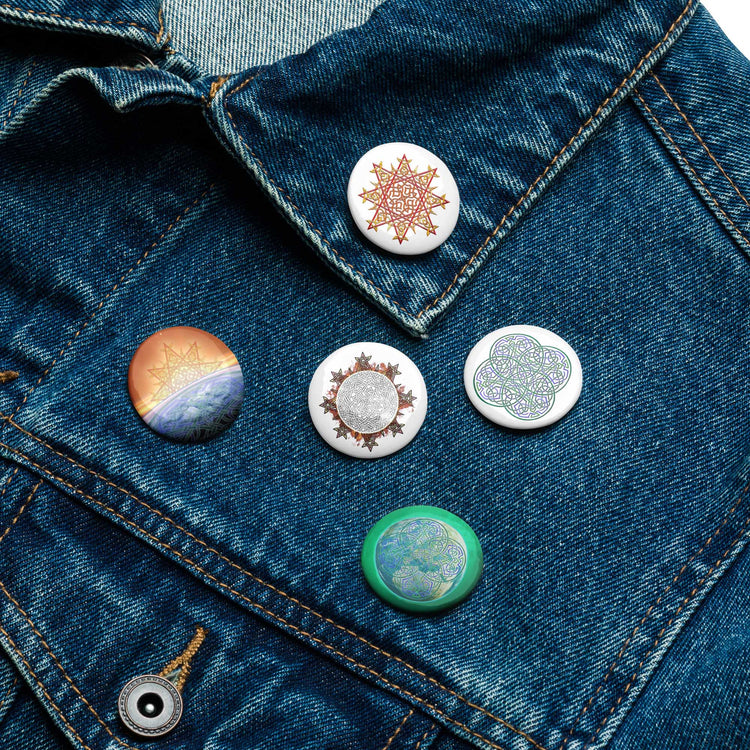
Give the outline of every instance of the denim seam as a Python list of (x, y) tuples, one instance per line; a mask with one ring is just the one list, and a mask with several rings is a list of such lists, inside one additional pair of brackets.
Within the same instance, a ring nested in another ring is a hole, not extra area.
[(428, 728), (420, 738), (417, 743), (414, 750), (420, 750), (422, 743), (426, 738), (429, 733), (434, 729), (435, 725), (433, 724)]
[(728, 522), (747, 495), (750, 488), (750, 483), (743, 488), (738, 497), (720, 524), (704, 542), (701, 546), (684, 564), (646, 611), (641, 620), (626, 639), (596, 690), (577, 717), (563, 741), (558, 750), (563, 750), (572, 736), (575, 729), (589, 709), (615, 670), (629, 645), (656, 608), (681, 577), (691, 563), (701, 555), (710, 545)]
[(748, 207), (750, 207), (750, 202), (741, 191), (714, 155), (704, 140), (697, 131), (683, 110), (661, 81), (657, 74), (652, 72), (651, 75), (685, 122), (695, 138), (727, 180), (737, 194)]
[(30, 493), (20, 506), (9, 525), (6, 528), (0, 536), (0, 543), (5, 539), (33, 499), (42, 481), (41, 479), (32, 489)]
[(573, 136), (552, 159), (520, 198), (507, 212), (470, 258), (464, 264), (444, 291), (415, 314), (411, 312), (349, 262), (331, 244), (293, 202), (288, 192), (274, 181), (266, 167), (249, 146), (236, 126), (228, 105), (229, 98), (241, 90), (259, 75), (262, 71), (257, 71), (230, 90), (226, 97), (226, 110), (231, 126), (239, 140), (261, 169), (269, 181), (320, 239), (350, 271), (403, 312), (413, 328), (420, 333), (425, 332), (420, 320), (422, 316), (444, 299), (475, 262), (512, 215), (524, 204), (537, 186), (547, 175), (581, 135), (634, 77), (638, 72), (661, 48), (669, 39), (672, 33), (691, 10), (696, 0), (688, 0), (680, 15), (675, 19), (662, 38), (642, 57), (631, 71), (597, 108), (593, 114), (581, 125)]
[(4, 496), (6, 492), (12, 481), (18, 473), (20, 467), (16, 466), (14, 471), (11, 474), (6, 481), (4, 486), (2, 492), (0, 492), (0, 500)]
[[(102, 481), (108, 486), (124, 494), (180, 531), (234, 569), (330, 625), (343, 632), (389, 659), (393, 660), (440, 689), (522, 737), (538, 750), (546, 750), (541, 745), (523, 731), (514, 727), (506, 721), (466, 698), (410, 664), (400, 657), (386, 651), (357, 633), (325, 616), (293, 596), (262, 579), (244, 568), (182, 526), (159, 510), (125, 489), (120, 487), (107, 478), (57, 450), (40, 438), (14, 422), (12, 418), (0, 414), (0, 420), (6, 421), (23, 434), (38, 442), (55, 454)], [(55, 475), (48, 469), (34, 462), (30, 457), (0, 441), (0, 446), (23, 458), (33, 466), (77, 493), (118, 515), (109, 506), (91, 497), (65, 480)], [(216, 579), (221, 586), (226, 585)], [(155, 537), (154, 541), (162, 542)]]
[(20, 87), (17, 92), (16, 96), (9, 109), (3, 121), (0, 125), (0, 134), (4, 131), (6, 127), (11, 120), (18, 104), (28, 84), (34, 70), (38, 63), (38, 59), (34, 58), (32, 61)]
[(656, 648), (669, 627), (685, 607), (689, 603), (705, 582), (724, 560), (745, 535), (750, 522), (750, 515), (742, 525), (739, 532), (730, 545), (709, 569), (705, 575), (697, 582), (692, 590), (683, 600), (667, 622), (658, 633), (651, 646), (646, 652), (615, 703), (611, 707), (609, 711), (604, 717), (594, 733), (581, 750), (587, 750), (602, 730), (611, 716), (626, 696), (639, 674), (641, 669), (650, 655)]
[(16, 686), (18, 682), (18, 677), (16, 676), (7, 690), (3, 697), (0, 701), (0, 710), (4, 706), (11, 693)]
[[(80, 496), (102, 508), (112, 515), (208, 578), (218, 586), (285, 627), (317, 644), (322, 648), (340, 657), (355, 667), (362, 670), (393, 690), (399, 695), (410, 699), (430, 710), (447, 722), (463, 730), (495, 750), (504, 750), (502, 746), (473, 730), (425, 699), (391, 681), (382, 674), (355, 659), (260, 604), (221, 580), (173, 546), (152, 534), (102, 501), (97, 499), (33, 461), (29, 457), (1, 442), (0, 446), (18, 455), (34, 467)], [(428, 681), (432, 682), (468, 705), (524, 738), (527, 742), (539, 750), (547, 750), (542, 745), (526, 734), (449, 689), (442, 686), (432, 678), (427, 677)], [(423, 674), (399, 658), (389, 654), (348, 630), (300, 603), (302, 607), (338, 628), (353, 635), (382, 654), (401, 663), (418, 674)], [(226, 561), (238, 568), (251, 578), (258, 579), (227, 559)]]
[(675, 150), (680, 161), (687, 167), (703, 189), (708, 197), (715, 207), (726, 220), (748, 247), (750, 247), (750, 240), (739, 228), (723, 208), (691, 163), (677, 144), (672, 136), (649, 106), (637, 89), (633, 92), (643, 106), (653, 122), (672, 145)]
[(11, 416), (16, 416), (23, 407), (29, 397), (42, 382), (54, 366), (63, 356), (96, 316), (106, 302), (125, 280), (148, 256), (186, 215), (193, 208), (204, 199), (214, 186), (213, 182), (175, 218), (160, 235), (141, 255), (135, 263), (126, 271), (122, 275), (109, 292), (104, 296), (91, 314), (76, 331), (74, 335), (68, 340), (50, 364), (41, 374), (35, 384), (29, 388)]
[[(293, 201), (289, 193), (274, 180), (264, 164), (247, 143), (237, 127), (232, 114), (227, 106), (226, 112), (233, 130), (245, 148), (259, 166), (269, 181), (289, 203), (292, 208), (299, 214), (308, 226), (335, 255), (342, 262), (354, 273), (375, 290), (386, 297), (393, 304), (410, 318), (416, 320), (412, 313), (376, 284), (353, 265), (347, 261), (344, 257), (330, 242)], [(241, 89), (258, 75), (257, 73), (227, 94), (227, 105), (229, 97)]]
[(388, 750), (395, 739), (400, 733), (404, 726), (408, 720), (415, 712), (415, 711), (412, 707), (402, 719), (397, 726), (395, 731), (389, 738), (386, 743), (381, 750)]
[(145, 32), (152, 36), (157, 37), (156, 32), (136, 22), (125, 20), (113, 19), (105, 20), (78, 18), (52, 12), (26, 8), (6, 3), (2, 3), (0, 8), (16, 12), (59, 19), (76, 23), (81, 23), (99, 25), (122, 26), (128, 26), (136, 28)]
[(30, 664), (4, 627), (0, 624), (0, 632), (6, 639), (14, 652), (25, 666), (38, 687), (51, 705), (59, 715), (63, 723), (80, 744), (84, 750), (93, 750), (83, 740), (62, 711), (52, 698), (45, 686), (40, 680)]
[(650, 51), (645, 54), (631, 71), (599, 106), (594, 112), (579, 128), (573, 136), (553, 158), (531, 185), (523, 196), (512, 206), (474, 254), (464, 265), (455, 276), (449, 286), (437, 297), (420, 311), (415, 317), (419, 318), (431, 308), (440, 302), (450, 291), (469, 267), (473, 264), (484, 249), (500, 230), (506, 222), (527, 199), (528, 197), (580, 135), (598, 116), (637, 73), (640, 69), (666, 42), (674, 30), (690, 10), (695, 0), (689, 0), (682, 12), (672, 24), (662, 38)]
[(29, 616), (14, 597), (11, 594), (2, 581), (0, 581), (0, 589), (6, 597), (19, 613), (26, 621), (66, 680), (71, 686), (73, 690), (99, 723), (112, 738), (122, 746), (131, 750), (138, 750), (140, 749), (125, 742), (115, 735), (106, 723), (99, 715), (67, 673), (59, 660), (43, 636)]

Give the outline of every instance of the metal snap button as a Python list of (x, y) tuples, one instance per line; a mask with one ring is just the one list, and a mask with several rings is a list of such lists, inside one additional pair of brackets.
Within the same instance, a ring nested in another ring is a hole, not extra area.
[(167, 680), (156, 675), (142, 675), (131, 680), (121, 690), (118, 701), (118, 709), (120, 717), (126, 726), (137, 735), (145, 737), (153, 737), (165, 735), (175, 727), (181, 718), (183, 705), (181, 696), (174, 685)]
[(403, 255), (415, 255), (429, 252), (445, 242), (455, 227), (459, 213), (459, 193), (457, 185), (447, 165), (429, 151), (415, 144), (396, 142), (379, 145), (365, 153), (353, 168), (348, 185), (347, 193), (349, 208), (355, 223), (364, 236), (378, 247), (392, 253)]

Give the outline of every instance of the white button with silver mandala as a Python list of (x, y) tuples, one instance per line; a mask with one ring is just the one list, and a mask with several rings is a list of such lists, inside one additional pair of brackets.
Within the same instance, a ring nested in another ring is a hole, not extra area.
[(427, 253), (442, 244), (452, 232), (457, 222), (460, 201), (458, 187), (450, 171), (443, 161), (429, 151), (414, 144), (396, 142), (379, 145), (369, 151), (357, 162), (350, 176), (347, 193), (349, 206), (353, 219), (364, 236), (380, 248), (396, 254), (413, 255)]
[(424, 421), (427, 405), (426, 387), (419, 369), (406, 355), (394, 348), (380, 343), (360, 342), (347, 345), (335, 351), (322, 362), (313, 375), (308, 392), (308, 403), (313, 425), (328, 444), (343, 453), (360, 458), (376, 458), (392, 454), (407, 445), (416, 435)]
[(559, 420), (573, 407), (580, 395), (582, 386), (582, 371), (579, 359), (572, 347), (558, 335), (544, 328), (528, 325), (515, 325), (499, 329), (482, 338), (469, 353), (464, 368), (464, 385), (469, 398), (478, 411), (491, 421), (506, 427), (518, 429), (532, 429), (546, 426)]

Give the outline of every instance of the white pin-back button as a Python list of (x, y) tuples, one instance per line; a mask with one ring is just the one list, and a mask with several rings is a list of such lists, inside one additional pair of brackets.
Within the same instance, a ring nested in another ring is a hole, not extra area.
[(335, 351), (322, 362), (313, 375), (309, 388), (308, 403), (313, 425), (328, 444), (345, 454), (361, 458), (376, 458), (392, 454), (407, 445), (416, 435), (424, 421), (427, 405), (426, 387), (419, 369), (406, 355), (392, 347), (380, 343), (360, 342), (345, 346)]
[(558, 335), (541, 327), (526, 325), (516, 325), (499, 329), (482, 338), (473, 348), (467, 357), (464, 370), (464, 384), (469, 398), (478, 411), (490, 420), (503, 426), (518, 429), (532, 429), (545, 426), (558, 421), (574, 406), (580, 394), (582, 385), (582, 373), (580, 361), (572, 347)]
[(379, 145), (367, 152), (356, 164), (351, 174), (347, 191), (349, 207), (354, 221), (365, 237), (384, 250), (400, 255), (415, 255), (429, 252), (444, 242), (452, 232), (457, 222), (460, 201), (458, 188), (450, 171), (444, 162), (427, 150), (414, 144), (396, 142)]

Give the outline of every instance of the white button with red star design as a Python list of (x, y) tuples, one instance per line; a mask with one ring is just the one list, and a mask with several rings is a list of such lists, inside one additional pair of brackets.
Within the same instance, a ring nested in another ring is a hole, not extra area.
[(396, 254), (415, 255), (427, 253), (442, 244), (452, 232), (457, 222), (460, 201), (458, 187), (450, 171), (443, 161), (429, 151), (414, 144), (396, 142), (379, 145), (367, 152), (356, 164), (351, 174), (347, 192), (350, 211), (357, 226), (367, 239), (380, 248)]
[(499, 329), (482, 338), (473, 348), (467, 357), (464, 369), (464, 385), (470, 400), (479, 412), (491, 421), (506, 427), (518, 429), (534, 429), (554, 423), (570, 411), (578, 399), (582, 389), (582, 368), (578, 357), (573, 349), (563, 338), (544, 328), (528, 325), (514, 325)]
[(406, 446), (416, 435), (424, 421), (427, 407), (426, 387), (420, 371), (411, 359), (397, 349), (380, 343), (359, 342), (347, 345), (333, 352), (322, 362), (313, 375), (308, 392), (308, 403), (313, 425), (328, 444), (342, 453), (359, 458), (377, 458), (391, 454)]

